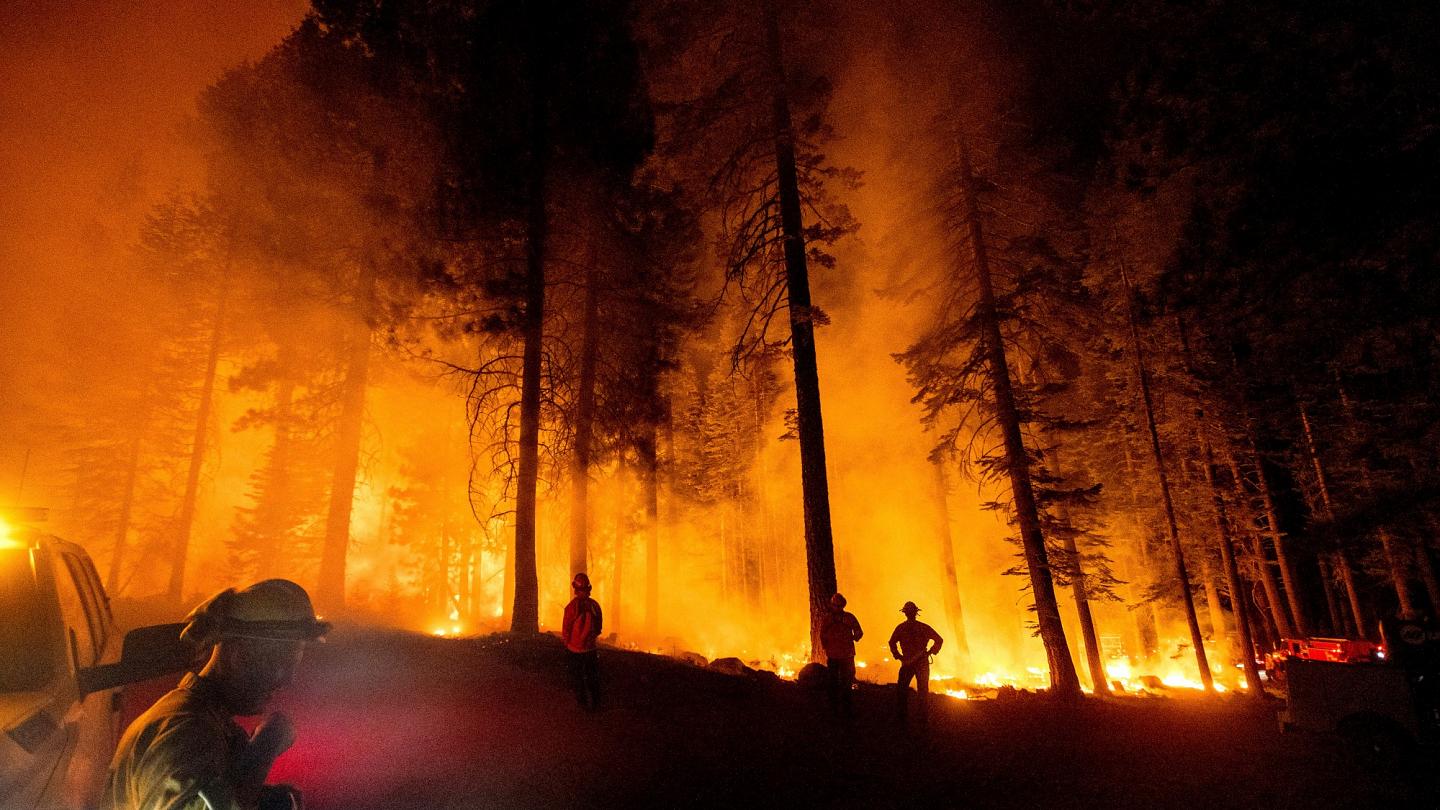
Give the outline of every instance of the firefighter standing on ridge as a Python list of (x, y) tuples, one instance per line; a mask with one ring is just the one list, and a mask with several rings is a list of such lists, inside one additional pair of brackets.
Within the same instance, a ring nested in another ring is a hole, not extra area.
[(943, 644), (943, 639), (932, 627), (915, 619), (920, 610), (913, 602), (907, 601), (901, 609), (907, 619), (896, 627), (889, 640), (889, 647), (893, 658), (901, 664), (898, 677), (897, 714), (901, 721), (906, 720), (910, 678), (915, 678), (920, 700), (920, 717), (923, 723), (928, 720), (927, 706), (929, 686), (929, 671), (930, 657), (938, 653)]
[(598, 659), (597, 640), (603, 628), (603, 617), (600, 604), (590, 597), (592, 587), (588, 577), (584, 572), (575, 574), (571, 584), (576, 596), (566, 605), (562, 626), (562, 636), (568, 652), (570, 673), (578, 704), (587, 711), (598, 711), (601, 693)]
[(848, 602), (842, 594), (836, 592), (830, 599), (829, 608), (821, 627), (821, 640), (826, 659), (827, 673), (829, 677), (829, 696), (831, 709), (838, 716), (848, 718), (853, 716), (852, 697), (851, 693), (855, 675), (856, 642), (864, 636), (857, 618), (844, 609)]
[(301, 586), (287, 580), (271, 578), (239, 591), (227, 589), (192, 610), (180, 638), (211, 649), (209, 660), (198, 674), (188, 673), (175, 688), (134, 721), (123, 737), (110, 767), (110, 785), (107, 798), (111, 810), (293, 810), (300, 807), (300, 793), (290, 786), (264, 784), (272, 764), (296, 739), (292, 723), (284, 714), (272, 713), (249, 736), (232, 718), (261, 714), (277, 690), (289, 684), (307, 643), (319, 640), (330, 626), (316, 618), (309, 597)]

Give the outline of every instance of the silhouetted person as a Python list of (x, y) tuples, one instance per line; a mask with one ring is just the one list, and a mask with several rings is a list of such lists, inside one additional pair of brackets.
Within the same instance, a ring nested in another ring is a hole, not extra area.
[(928, 719), (928, 697), (930, 657), (937, 653), (943, 645), (943, 639), (931, 626), (917, 620), (916, 616), (920, 610), (913, 602), (907, 601), (901, 609), (907, 619), (895, 628), (889, 640), (889, 647), (893, 658), (901, 664), (898, 677), (897, 715), (902, 721), (906, 718), (910, 679), (915, 679), (920, 699), (920, 716), (923, 722)]
[(837, 593), (831, 596), (828, 610), (821, 627), (821, 640), (827, 663), (827, 673), (829, 677), (829, 696), (831, 708), (838, 716), (849, 717), (853, 715), (852, 688), (855, 678), (855, 642), (863, 638), (863, 632), (856, 617), (844, 609), (848, 602), (842, 594)]
[(572, 584), (575, 596), (566, 606), (562, 626), (562, 635), (568, 652), (570, 673), (578, 704), (588, 711), (598, 711), (601, 695), (597, 642), (603, 628), (603, 617), (600, 604), (590, 597), (592, 587), (588, 577), (584, 572), (575, 574)]
[(299, 792), (290, 786), (264, 784), (273, 762), (295, 742), (292, 722), (283, 714), (271, 713), (249, 736), (232, 718), (263, 713), (275, 692), (290, 683), (307, 642), (319, 640), (330, 626), (316, 619), (309, 597), (301, 586), (284, 579), (271, 579), (239, 591), (229, 588), (203, 603), (188, 616), (181, 638), (213, 649), (202, 671), (185, 675), (178, 686), (136, 719), (124, 734), (111, 764), (108, 804), (114, 810), (291, 810), (300, 806)]

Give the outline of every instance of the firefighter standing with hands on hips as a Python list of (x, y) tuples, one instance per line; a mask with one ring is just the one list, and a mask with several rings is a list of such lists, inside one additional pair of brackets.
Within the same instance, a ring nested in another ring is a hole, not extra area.
[(262, 714), (276, 691), (290, 683), (307, 643), (320, 640), (330, 625), (317, 619), (305, 589), (291, 581), (271, 578), (241, 590), (227, 589), (198, 606), (189, 616), (181, 638), (212, 650), (200, 673), (188, 673), (175, 688), (134, 721), (123, 736), (110, 768), (109, 807), (113, 810), (296, 810), (301, 807), (299, 792), (289, 785), (265, 785), (272, 764), (296, 740), (293, 725), (283, 713), (271, 713), (249, 736), (233, 718)]
[(907, 601), (901, 609), (907, 619), (896, 627), (889, 640), (889, 647), (893, 658), (901, 664), (898, 679), (897, 714), (901, 722), (906, 719), (910, 679), (914, 677), (920, 698), (920, 716), (922, 723), (928, 720), (927, 705), (929, 685), (930, 657), (938, 653), (943, 644), (943, 639), (934, 629), (916, 618), (920, 610), (912, 601)]

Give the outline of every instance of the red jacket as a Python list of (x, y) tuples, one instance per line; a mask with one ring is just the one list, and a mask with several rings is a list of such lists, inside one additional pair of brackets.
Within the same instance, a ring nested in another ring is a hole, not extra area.
[(855, 642), (864, 636), (857, 618), (847, 611), (828, 610), (821, 626), (821, 643), (827, 659), (853, 659), (856, 655)]
[(562, 626), (562, 637), (568, 650), (578, 653), (596, 650), (596, 641), (602, 632), (603, 618), (599, 603), (587, 596), (577, 596), (566, 605)]

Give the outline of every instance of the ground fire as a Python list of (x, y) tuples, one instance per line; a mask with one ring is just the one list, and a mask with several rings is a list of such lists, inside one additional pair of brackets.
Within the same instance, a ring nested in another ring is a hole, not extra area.
[[(234, 739), (259, 740), (234, 800), (332, 807), (791, 804), (1047, 806), (1273, 804), (1282, 777), (1322, 804), (1431, 801), (1437, 788), (1406, 769), (1433, 746), (1440, 660), (1429, 653), (1440, 614), (1440, 349), (1437, 9), (1416, 3), (1292, 10), (1239, 2), (717, 0), (263, 0), (161, 0), (132, 7), (78, 0), (0, 8), (0, 489), (0, 608), (1, 637), (0, 687), (0, 804), (75, 805), (124, 759), (143, 771), (146, 738), (117, 731), (198, 704)], [(973, 742), (979, 734), (1062, 789), (1026, 784)], [(755, 794), (717, 775), (741, 763), (764, 775)], [(1101, 733), (1133, 738), (1151, 778)], [(265, 711), (227, 714), (242, 692)], [(1235, 794), (1201, 797), (1206, 776)]]

